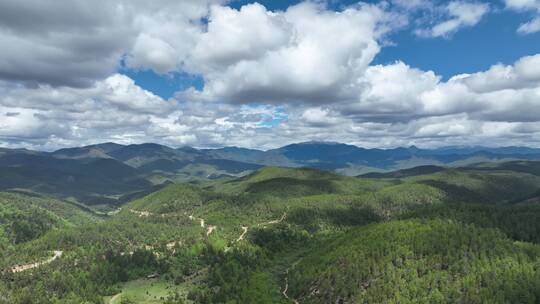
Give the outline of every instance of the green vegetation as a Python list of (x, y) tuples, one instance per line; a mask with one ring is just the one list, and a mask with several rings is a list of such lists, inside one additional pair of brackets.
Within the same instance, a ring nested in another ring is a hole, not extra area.
[(373, 303), (507, 303), (512, 302), (533, 303), (540, 298), (540, 274), (537, 269), (540, 264), (540, 246), (523, 246), (513, 242), (496, 230), (483, 229), (446, 220), (429, 221), (395, 221), (358, 228), (318, 246), (289, 271), (290, 295), (304, 303), (354, 303), (358, 302)]
[(26, 242), (37, 238), (43, 235), (49, 230), (75, 226), (93, 222), (98, 219), (80, 208), (69, 203), (41, 196), (37, 194), (26, 192), (14, 192), (12, 193), (0, 192), (0, 248), (6, 249), (9, 246)]
[[(453, 303), (539, 303), (540, 296), (540, 206), (536, 200), (540, 192), (540, 173), (537, 162), (468, 167), (459, 169), (423, 168), (402, 173), (356, 178), (308, 169), (264, 168), (243, 177), (196, 184), (172, 184), (123, 205), (118, 213), (100, 218), (73, 204), (26, 193), (0, 193), (0, 245), (2, 249), (0, 265), (0, 303), (228, 303)], [(28, 267), (23, 271), (11, 272), (15, 265)]]
[(113, 296), (107, 297), (104, 299), (105, 303), (110, 304), (136, 303), (145, 304), (152, 304), (163, 303), (168, 300), (173, 301), (178, 293), (178, 298), (181, 294), (185, 294), (185, 291), (167, 281), (158, 279), (137, 279), (139, 280), (129, 281), (121, 286), (121, 292)]

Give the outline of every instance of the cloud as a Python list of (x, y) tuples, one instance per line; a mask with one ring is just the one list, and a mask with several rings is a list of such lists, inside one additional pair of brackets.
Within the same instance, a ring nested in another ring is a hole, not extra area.
[[(245, 6), (239, 10), (227, 8), (213, 8), (209, 19), (208, 30), (202, 37), (195, 49), (192, 62), (188, 66), (190, 72), (202, 74), (206, 84), (202, 91), (185, 91), (185, 99), (220, 100), (235, 103), (258, 102), (271, 103), (295, 102), (316, 104), (347, 98), (345, 87), (356, 85), (352, 81), (363, 73), (380, 49), (377, 39), (384, 34), (390, 21), (387, 14), (378, 6), (364, 4), (338, 12), (326, 10), (323, 6), (308, 2), (289, 7), (285, 12), (270, 12), (260, 5), (256, 4)], [(258, 25), (253, 25), (253, 19), (259, 20)]]
[(540, 10), (540, 1), (536, 0), (505, 0), (506, 6), (509, 8), (517, 10)]
[(531, 20), (525, 23), (523, 23), (518, 27), (517, 32), (521, 34), (528, 34), (535, 33), (540, 31), (540, 0), (505, 0), (507, 8), (511, 9), (516, 11), (525, 12), (529, 11), (534, 13), (535, 17)]
[(422, 93), (436, 87), (441, 78), (430, 71), (425, 72), (418, 69), (412, 68), (402, 62), (397, 62), (393, 64), (369, 66), (364, 75), (357, 80), (358, 85), (354, 94), (355, 97), (340, 105), (340, 111), (361, 120), (375, 121), (394, 120), (409, 120), (413, 117), (421, 113), (422, 103), (420, 97)]
[(537, 86), (540, 80), (540, 72), (538, 69), (540, 66), (540, 55), (534, 55), (532, 56), (526, 56), (521, 58), (512, 65), (507, 65), (497, 64), (492, 66), (489, 70), (472, 74), (458, 75), (453, 78), (453, 81), (465, 83), (473, 92), (482, 93), (493, 91), (499, 91), (509, 89), (516, 89), (533, 88)]
[(122, 59), (130, 68), (151, 69), (159, 73), (166, 73), (178, 70), (198, 38), (204, 27), (202, 20), (208, 13), (209, 5), (221, 2), (217, 0), (191, 0), (177, 1), (167, 0), (151, 1), (129, 0), (107, 1), (61, 0), (49, 2), (34, 0), (25, 1), (8, 0), (0, 2), (0, 79), (24, 82), (28, 85), (47, 84), (55, 86), (90, 87), (96, 81), (104, 79), (114, 73), (118, 68)]
[(136, 86), (131, 79), (122, 75), (116, 74), (98, 82), (88, 88), (56, 88), (49, 85), (41, 85), (37, 87), (13, 86), (9, 83), (1, 83), (0, 88), (0, 113), (6, 113), (0, 124), (0, 138), (8, 141), (29, 142), (44, 144), (52, 138), (61, 139), (67, 143), (73, 143), (95, 139), (105, 139), (114, 134), (126, 134), (142, 132), (152, 123), (152, 119), (157, 119), (168, 116), (176, 110), (176, 101), (166, 101), (155, 95)]
[[(8, 47), (0, 49), (0, 134), (0, 144), (4, 146), (21, 146), (47, 149), (108, 141), (127, 143), (156, 142), (173, 146), (192, 145), (203, 147), (234, 145), (258, 148), (269, 148), (306, 140), (331, 140), (371, 147), (385, 147), (415, 144), (423, 146), (458, 144), (528, 144), (540, 146), (540, 55), (526, 56), (511, 65), (495, 64), (485, 71), (457, 75), (445, 81), (434, 71), (420, 70), (400, 61), (387, 64), (373, 64), (390, 33), (405, 27), (416, 14), (434, 14), (436, 22), (425, 33), (431, 37), (447, 37), (458, 30), (477, 24), (489, 10), (488, 5), (477, 2), (453, 1), (441, 7), (427, 1), (393, 1), (389, 4), (356, 4), (339, 11), (331, 10), (318, 2), (307, 2), (292, 6), (283, 11), (271, 11), (259, 4), (251, 4), (235, 9), (223, 5), (222, 1), (105, 1), (90, 5), (85, 1), (59, 1), (47, 6), (38, 1), (5, 1), (0, 4), (0, 42)], [(132, 69), (149, 69), (162, 74), (179, 71), (200, 76), (205, 81), (202, 89), (189, 88), (168, 101), (140, 87), (130, 78), (115, 71), (121, 63)], [(514, 9), (535, 11), (534, 1), (516, 1), (506, 5)], [(421, 19), (414, 27), (426, 27), (426, 19)]]
[(521, 24), (518, 29), (518, 33), (523, 34), (528, 34), (535, 33), (539, 31), (540, 31), (540, 17), (537, 17), (526, 23)]
[(221, 4), (225, 0), (189, 0), (177, 1), (171, 0), (149, 1), (125, 1), (126, 5), (131, 7), (133, 11), (133, 27), (138, 30), (133, 47), (126, 49), (126, 65), (131, 68), (152, 70), (160, 74), (164, 74), (181, 70), (191, 54), (206, 26), (204, 20), (209, 14), (210, 6)]
[(506, 66), (499, 64), (492, 66), (489, 70), (472, 74), (457, 75), (445, 82), (441, 82), (440, 78), (432, 72), (426, 72), (412, 68), (400, 62), (389, 65), (379, 65), (369, 67), (364, 77), (359, 80), (362, 84), (363, 89), (359, 91), (358, 98), (342, 103), (331, 105), (343, 114), (360, 121), (372, 121), (391, 122), (402, 121), (406, 122), (420, 118), (464, 114), (475, 119), (486, 121), (527, 122), (540, 122), (540, 116), (540, 61), (540, 55), (522, 57), (512, 65)]
[(258, 133), (273, 134), (268, 122), (280, 123), (287, 120), (287, 115), (281, 107), (269, 105), (243, 105), (239, 106), (222, 103), (213, 103), (211, 107), (207, 107), (197, 102), (179, 102), (173, 99), (165, 100), (141, 88), (125, 75), (115, 74), (86, 88), (55, 87), (48, 85), (42, 85), (31, 87), (21, 85), (15, 86), (9, 82), (0, 82), (0, 113), (3, 117), (0, 121), (0, 142), (2, 146), (20, 146), (43, 149), (53, 149), (61, 147), (112, 141), (126, 144), (145, 142), (155, 142), (175, 146), (188, 145), (217, 146), (229, 141), (238, 141), (247, 145), (256, 144)]
[(6, 106), (30, 108), (45, 111), (53, 109), (57, 107), (63, 111), (74, 113), (81, 113), (94, 110), (98, 108), (112, 111), (116, 110), (158, 115), (167, 113), (174, 109), (176, 104), (174, 101), (166, 101), (150, 92), (143, 89), (135, 85), (134, 81), (128, 77), (120, 74), (115, 74), (105, 79), (97, 82), (92, 87), (86, 88), (74, 88), (64, 87), (58, 88), (47, 85), (40, 85), (37, 87), (12, 86), (8, 83), (4, 83), (3, 87), (0, 86), (0, 92), (5, 93), (0, 99), (0, 104)]
[(50, 2), (36, 1), (12, 1), (8, 0), (0, 3), (0, 56), (0, 78), (21, 81), (34, 85), (38, 83), (45, 83), (53, 85), (66, 85), (80, 87), (91, 85), (95, 79), (105, 78), (115, 71), (124, 47), (130, 44), (132, 31), (129, 27), (129, 18), (122, 6), (111, 1), (68, 1), (62, 0)]
[(275, 51), (289, 43), (291, 38), (294, 33), (286, 19), (281, 14), (268, 11), (261, 5), (256, 3), (245, 5), (239, 10), (221, 6), (212, 6), (209, 17), (207, 31), (202, 33), (191, 55), (191, 62), (187, 65), (195, 72), (211, 73), (217, 70), (224, 69), (241, 61), (258, 60), (269, 52)]
[(425, 0), (392, 0), (391, 2), (395, 5), (399, 7), (404, 8), (409, 10), (413, 10), (432, 7), (433, 3), (431, 1)]
[[(17, 108), (0, 106), (0, 112), (5, 112), (0, 122), (0, 138), (7, 142), (14, 141), (18, 141), (22, 139), (40, 139), (48, 136), (51, 134), (58, 134), (63, 137), (67, 134), (64, 126), (48, 120), (46, 117), (39, 115), (39, 111), (31, 109)], [(6, 112), (4, 111), (17, 111), (18, 115), (8, 115), (13, 112)]]
[(136, 85), (132, 79), (123, 75), (115, 74), (104, 81), (96, 85), (97, 89), (102, 93), (103, 100), (118, 108), (141, 113), (148, 113), (157, 115), (167, 113), (174, 109), (176, 103), (172, 101), (168, 102), (150, 92), (143, 89)]
[(362, 89), (358, 91), (357, 98), (314, 108), (296, 109), (289, 114), (289, 123), (281, 128), (287, 134), (296, 134), (296, 138), (308, 139), (345, 141), (365, 146), (391, 146), (415, 144), (425, 146), (476, 144), (505, 145), (526, 143), (539, 146), (540, 114), (540, 55), (522, 57), (512, 65), (505, 66), (498, 64), (483, 72), (458, 75), (445, 82), (433, 72), (415, 69), (401, 62), (388, 65), (370, 66), (360, 81)]
[(489, 5), (484, 3), (460, 1), (450, 1), (444, 9), (449, 19), (439, 23), (428, 29), (419, 29), (416, 31), (417, 35), (425, 37), (447, 37), (453, 34), (462, 28), (473, 26), (480, 22), (483, 16), (489, 12)]
[(335, 126), (339, 124), (346, 124), (349, 122), (338, 114), (336, 113), (332, 113), (329, 109), (325, 108), (317, 107), (312, 108), (308, 108), (301, 114), (301, 118), (308, 126), (319, 127), (330, 127)]
[(114, 75), (88, 88), (56, 88), (49, 86), (33, 87), (0, 85), (0, 113), (20, 113), (0, 120), (0, 141), (5, 146), (19, 146), (47, 148), (110, 141), (125, 143), (156, 142), (173, 146), (192, 145), (203, 147), (234, 145), (256, 148), (272, 148), (290, 143), (308, 140), (328, 140), (344, 142), (370, 147), (388, 147), (408, 145), (432, 146), (474, 144), (506, 145), (526, 143), (533, 146), (540, 146), (540, 54), (522, 58), (511, 65), (496, 64), (486, 71), (457, 75), (445, 82), (433, 72), (413, 68), (402, 62), (369, 66), (348, 94), (349, 99), (321, 104), (298, 103), (270, 104), (238, 104), (214, 101), (186, 100), (164, 100), (140, 88), (124, 75)]

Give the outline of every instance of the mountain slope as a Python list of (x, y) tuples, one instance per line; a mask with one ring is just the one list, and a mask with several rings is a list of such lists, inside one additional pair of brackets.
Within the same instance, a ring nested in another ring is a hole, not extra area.
[(108, 154), (125, 146), (119, 144), (113, 143), (104, 143), (102, 144), (92, 145), (83, 147), (67, 148), (58, 150), (53, 152), (52, 155), (59, 158), (95, 158), (112, 158)]
[(356, 229), (318, 246), (288, 272), (289, 296), (302, 303), (416, 303), (420, 302), (501, 303), (515, 302), (517, 298), (530, 303), (540, 298), (540, 275), (535, 269), (540, 261), (540, 246), (527, 246), (516, 244), (497, 231), (446, 221), (437, 220), (428, 222), (418, 221), (400, 221), (371, 225)]
[(250, 162), (265, 165), (296, 167), (307, 167), (328, 170), (336, 170), (351, 175), (356, 175), (366, 171), (371, 172), (379, 170), (388, 171), (411, 168), (424, 165), (451, 166), (462, 166), (482, 162), (493, 162), (517, 159), (530, 160), (540, 159), (540, 149), (516, 147), (492, 148), (481, 147), (463, 148), (454, 147), (435, 149), (422, 149), (412, 146), (407, 148), (381, 149), (367, 149), (345, 144), (328, 142), (304, 142), (266, 151), (251, 150), (238, 148), (225, 148), (213, 150), (202, 150), (206, 153), (224, 158)]
[(434, 149), (421, 149), (414, 146), (389, 149), (368, 149), (346, 144), (327, 142), (303, 142), (265, 151), (235, 147), (227, 147), (216, 149), (197, 149), (186, 147), (175, 149), (155, 144), (146, 144), (122, 146), (109, 143), (105, 144), (71, 149), (65, 149), (54, 152), (53, 155), (64, 157), (68, 155), (75, 157), (112, 157), (134, 167), (146, 166), (164, 171), (173, 171), (167, 169), (166, 160), (176, 171), (190, 163), (202, 163), (209, 164), (209, 160), (226, 160), (238, 162), (238, 165), (247, 163), (265, 166), (300, 167), (307, 167), (328, 170), (334, 170), (351, 175), (381, 170), (388, 171), (411, 168), (424, 165), (451, 166), (461, 166), (484, 162), (496, 162), (514, 160), (531, 160), (540, 159), (540, 149), (521, 147), (502, 147), (498, 148), (478, 147), (446, 147)]
[(105, 196), (113, 196), (141, 190), (151, 186), (150, 182), (139, 177), (137, 170), (113, 159), (98, 158), (84, 159), (63, 159), (41, 154), (37, 155), (29, 154), (13, 154), (0, 156), (0, 189), (23, 188), (64, 198), (72, 197), (87, 204), (104, 203), (112, 201)]
[[(168, 286), (157, 303), (180, 301), (191, 303), (373, 303), (461, 302), (466, 303), (537, 303), (539, 298), (540, 276), (540, 205), (534, 202), (522, 203), (517, 198), (538, 195), (539, 177), (526, 168), (536, 168), (536, 161), (450, 169), (429, 173), (422, 168), (400, 177), (362, 178), (341, 176), (327, 171), (271, 167), (263, 168), (241, 178), (196, 184), (171, 184), (122, 206), (121, 210), (102, 221), (79, 225), (59, 225), (53, 220), (57, 211), (43, 214), (44, 224), (37, 226), (44, 234), (37, 234), (0, 252), (0, 269), (10, 269), (15, 265), (40, 265), (30, 270), (14, 273), (7, 271), (0, 273), (0, 291), (8, 303), (36, 303), (36, 299), (53, 299), (58, 303), (99, 303), (117, 295), (153, 293), (149, 286)], [(38, 264), (53, 258), (56, 251), (63, 255), (47, 264)], [(144, 279), (157, 273), (160, 279)]]
[(62, 149), (51, 153), (25, 150), (1, 149), (0, 154), (0, 190), (19, 188), (56, 196), (63, 199), (73, 199), (88, 205), (101, 205), (107, 208), (124, 202), (123, 197), (132, 197), (139, 193), (144, 193), (158, 184), (181, 180), (218, 178), (222, 176), (235, 176), (260, 168), (260, 165), (208, 157), (198, 150), (189, 148), (174, 149), (157, 144), (123, 145), (106, 143), (77, 148)]
[(52, 229), (57, 229), (66, 227), (83, 225), (96, 222), (97, 218), (90, 213), (73, 204), (41, 196), (36, 194), (25, 192), (17, 192), (10, 193), (4, 192), (0, 192), (0, 248), (5, 248), (12, 245), (32, 240), (40, 237)]
[[(243, 176), (268, 165), (276, 165), (282, 167), (299, 167), (320, 169), (355, 176), (359, 173), (372, 172), (368, 177), (398, 178), (439, 172), (444, 167), (466, 167), (472, 170), (494, 170), (500, 162), (499, 171), (518, 170), (523, 173), (536, 174), (537, 168), (521, 165), (520, 161), (540, 158), (539, 149), (514, 147), (500, 148), (484, 148), (480, 147), (462, 148), (453, 147), (429, 150), (415, 147), (388, 149), (367, 149), (345, 144), (324, 142), (305, 142), (267, 151), (229, 147), (214, 150), (185, 147), (175, 149), (157, 144), (143, 144), (123, 145), (107, 143), (75, 148), (63, 149), (51, 153), (18, 149), (0, 149), (0, 190), (22, 188), (59, 197), (63, 199), (71, 199), (90, 205), (94, 205), (109, 209), (124, 202), (123, 197), (136, 197), (136, 193), (146, 193), (158, 185), (173, 182), (198, 181), (207, 182), (211, 180), (230, 179)], [(294, 176), (285, 175), (255, 184), (251, 182), (251, 188), (230, 184), (222, 187), (250, 192), (260, 192), (266, 189), (265, 195), (272, 193), (278, 196), (304, 196), (308, 194), (327, 194), (344, 190), (325, 178), (306, 181)], [(424, 181), (450, 191), (444, 181)], [(396, 169), (403, 169), (390, 175), (377, 175), (374, 171), (385, 174)], [(340, 178), (331, 176), (335, 180)]]

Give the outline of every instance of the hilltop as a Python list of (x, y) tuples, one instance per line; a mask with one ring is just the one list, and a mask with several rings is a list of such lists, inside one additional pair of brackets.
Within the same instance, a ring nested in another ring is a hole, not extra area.
[[(0, 279), (0, 290), (11, 303), (34, 303), (31, 298), (54, 299), (59, 303), (88, 302), (99, 303), (106, 299), (162, 297), (172, 303), (295, 303), (376, 302), (457, 301), (480, 303), (487, 300), (493, 303), (515, 302), (534, 303), (539, 299), (540, 278), (537, 269), (540, 258), (540, 206), (535, 200), (540, 192), (539, 162), (518, 161), (456, 168), (419, 168), (376, 177), (349, 177), (315, 169), (270, 167), (262, 168), (240, 178), (214, 181), (202, 184), (173, 183), (125, 204), (114, 214), (98, 218), (74, 205), (22, 193), (5, 194), (10, 206), (22, 214), (38, 214), (41, 219), (30, 237), (13, 241), (9, 223), (2, 227), (9, 240), (0, 267), (7, 270), (14, 266), (33, 268), (14, 273), (5, 270)], [(160, 279), (145, 279), (149, 274), (160, 274)]]
[[(452, 147), (433, 149), (422, 149), (413, 146), (404, 148), (384, 149), (368, 149), (346, 144), (327, 142), (304, 142), (266, 151), (233, 147), (215, 149), (197, 149), (189, 147), (174, 148), (152, 143), (126, 145), (106, 143), (82, 147), (66, 148), (51, 152), (32, 151), (24, 149), (0, 149), (0, 168), (4, 174), (0, 178), (0, 190), (6, 190), (20, 188), (89, 205), (98, 210), (111, 211), (127, 201), (143, 196), (169, 183), (181, 182), (205, 183), (215, 180), (229, 180), (247, 175), (263, 167), (312, 168), (349, 176), (382, 177), (396, 170), (396, 177), (418, 174), (417, 170), (429, 172), (478, 164), (540, 159), (540, 149), (520, 147), (489, 148), (485, 147)], [(301, 193), (303, 188), (320, 188), (320, 193), (328, 192), (331, 185), (322, 180), (310, 182), (301, 181), (294, 177), (282, 176), (282, 180), (276, 179), (263, 185), (253, 185), (253, 187), (279, 187), (286, 183), (290, 189), (295, 182), (296, 192)]]

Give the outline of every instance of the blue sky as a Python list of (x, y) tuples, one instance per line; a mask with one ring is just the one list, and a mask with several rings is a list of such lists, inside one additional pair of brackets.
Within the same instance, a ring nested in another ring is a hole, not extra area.
[(397, 60), (401, 60), (412, 66), (427, 70), (431, 70), (446, 78), (462, 73), (472, 73), (488, 69), (492, 65), (496, 63), (510, 64), (524, 56), (537, 53), (540, 49), (540, 34), (520, 35), (516, 33), (516, 28), (522, 23), (527, 21), (530, 17), (510, 11), (500, 11), (488, 15), (474, 27), (464, 29), (447, 38), (421, 38), (406, 30), (400, 31), (390, 37), (397, 45), (393, 47), (385, 47), (374, 61), (378, 63), (387, 63)]
[[(395, 45), (383, 47), (374, 60), (374, 64), (386, 64), (398, 61), (402, 61), (414, 67), (424, 70), (431, 70), (445, 79), (461, 73), (472, 73), (488, 69), (492, 65), (497, 63), (510, 64), (524, 56), (534, 54), (540, 50), (540, 33), (521, 35), (516, 33), (516, 28), (531, 18), (531, 14), (512, 11), (503, 9), (504, 5), (498, 1), (492, 1), (491, 5), (494, 12), (489, 14), (473, 27), (463, 29), (449, 37), (429, 38), (418, 37), (408, 27), (391, 34), (389, 38)], [(161, 75), (149, 70), (124, 69), (119, 70), (136, 81), (138, 85), (166, 99), (172, 97), (175, 92), (183, 90), (192, 86), (198, 89), (203, 88), (204, 80), (199, 76), (195, 76), (184, 73), (170, 73), (166, 75)], [(273, 0), (274, 1), (257, 1), (270, 10), (285, 10), (290, 6), (301, 1)], [(334, 10), (341, 10), (348, 5), (354, 4), (359, 2), (350, 1), (334, 1), (327, 5)], [(245, 5), (255, 1), (234, 1), (228, 5), (238, 10)]]

